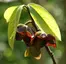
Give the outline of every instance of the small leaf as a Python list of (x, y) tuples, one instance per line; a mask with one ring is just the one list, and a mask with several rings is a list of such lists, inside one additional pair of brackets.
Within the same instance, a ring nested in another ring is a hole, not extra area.
[(61, 41), (61, 36), (59, 28), (55, 20), (52, 16), (46, 9), (39, 5), (32, 3), (30, 4), (28, 4), (28, 5), (30, 12), (31, 15), (37, 25), (41, 30), (46, 32), (47, 34), (51, 34), (57, 38), (57, 39)]
[(8, 29), (8, 39), (10, 47), (13, 49), (14, 45), (15, 38), (17, 26), (19, 22), (21, 13), (24, 5), (20, 5), (22, 6), (17, 7), (14, 11), (9, 20)]
[(10, 7), (6, 10), (4, 14), (4, 17), (8, 23), (9, 21), (9, 20), (14, 11), (18, 6), (13, 6), (11, 7)]

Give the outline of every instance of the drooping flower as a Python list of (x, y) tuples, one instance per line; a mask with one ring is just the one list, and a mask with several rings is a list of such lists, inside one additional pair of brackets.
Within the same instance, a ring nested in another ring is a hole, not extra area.
[(50, 34), (41, 33), (41, 31), (33, 32), (33, 29), (32, 28), (27, 26), (28, 25), (21, 24), (19, 26), (18, 24), (16, 35), (16, 40), (20, 40), (18, 41), (23, 40), (24, 40), (25, 43), (27, 47), (27, 51), (26, 49), (24, 56), (26, 57), (30, 55), (31, 56), (38, 60), (39, 59), (41, 58), (41, 48), (45, 46), (51, 46), (56, 47), (56, 42), (55, 37)]

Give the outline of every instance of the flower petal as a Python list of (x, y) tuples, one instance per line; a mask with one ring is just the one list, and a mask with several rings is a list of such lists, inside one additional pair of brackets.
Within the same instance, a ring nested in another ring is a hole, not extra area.
[(38, 55), (40, 56), (34, 57), (37, 61), (38, 60), (41, 58), (41, 54)]
[(24, 54), (25, 57), (28, 57), (29, 55), (29, 48), (27, 49), (26, 50)]

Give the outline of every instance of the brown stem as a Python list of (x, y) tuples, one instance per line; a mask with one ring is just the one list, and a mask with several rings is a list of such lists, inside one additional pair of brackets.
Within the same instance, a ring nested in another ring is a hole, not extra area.
[[(53, 61), (53, 64), (56, 64), (56, 62), (52, 53), (52, 52), (49, 47), (45, 46), (45, 47), (47, 51), (51, 57)], [(26, 7), (29, 14), (32, 21), (32, 23), (36, 30), (39, 31), (39, 30), (36, 25), (30, 13), (28, 6), (24, 6)]]
[(45, 46), (46, 49), (48, 53), (51, 57), (53, 61), (53, 64), (56, 64), (56, 62), (52, 53), (52, 52), (49, 47)]
[(36, 31), (40, 31), (39, 30), (32, 17), (30, 13), (30, 11), (28, 7), (29, 6), (25, 6), (29, 14), (32, 21), (33, 26), (35, 27)]

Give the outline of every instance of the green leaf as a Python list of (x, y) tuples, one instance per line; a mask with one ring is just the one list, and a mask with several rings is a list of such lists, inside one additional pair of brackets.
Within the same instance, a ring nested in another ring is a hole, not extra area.
[(41, 6), (37, 4), (31, 3), (32, 4), (28, 4), (28, 5), (30, 12), (31, 15), (37, 25), (40, 29), (48, 34), (51, 34), (56, 37), (56, 39), (60, 40), (61, 42), (61, 36), (59, 28), (55, 20), (52, 16), (46, 9)]
[(14, 45), (15, 38), (17, 26), (19, 22), (22, 10), (24, 5), (20, 5), (22, 6), (18, 6), (14, 11), (11, 16), (9, 20), (8, 29), (8, 39), (10, 47), (13, 49)]
[(6, 10), (4, 14), (4, 17), (8, 23), (9, 21), (9, 20), (14, 11), (18, 6), (13, 6), (11, 7), (10, 7)]

